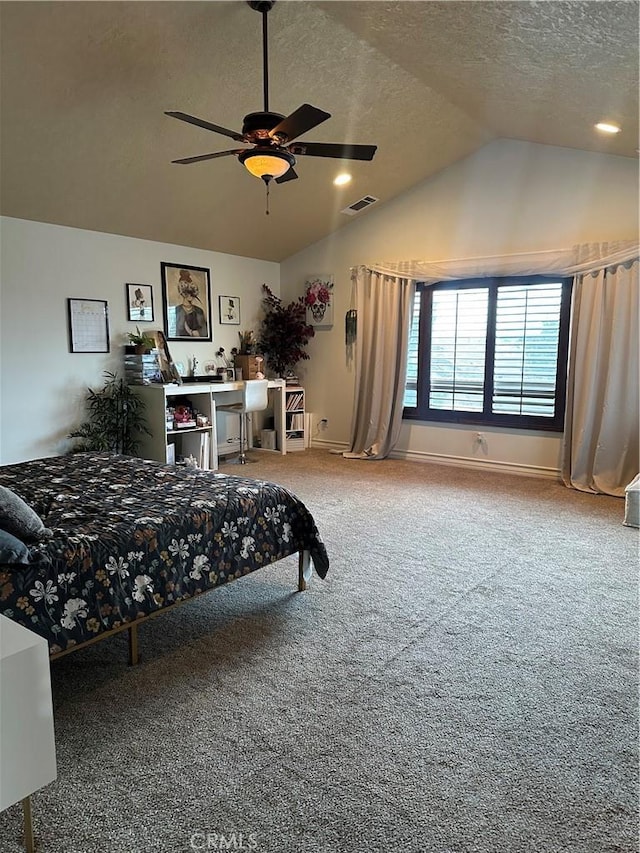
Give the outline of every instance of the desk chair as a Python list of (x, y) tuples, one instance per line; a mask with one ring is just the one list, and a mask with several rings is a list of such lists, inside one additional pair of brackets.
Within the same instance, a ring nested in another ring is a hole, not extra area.
[(240, 454), (238, 458), (230, 461), (239, 464), (244, 464), (257, 461), (246, 456), (247, 442), (247, 428), (248, 424), (247, 417), (250, 413), (266, 409), (268, 404), (268, 380), (245, 380), (242, 392), (242, 401), (234, 404), (216, 406), (217, 411), (238, 412), (240, 419)]

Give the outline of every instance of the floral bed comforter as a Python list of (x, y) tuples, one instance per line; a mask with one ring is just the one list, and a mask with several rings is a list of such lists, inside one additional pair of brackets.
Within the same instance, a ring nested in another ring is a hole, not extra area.
[(30, 565), (0, 566), (0, 612), (48, 639), (51, 654), (68, 649), (103, 632), (239, 577), (301, 550), (309, 550), (317, 574), (326, 576), (329, 560), (310, 511), (296, 496), (282, 486), (267, 482), (161, 464), (136, 458), (105, 454), (79, 453), (0, 467), (0, 483), (17, 493), (38, 513), (54, 536), (30, 546)]

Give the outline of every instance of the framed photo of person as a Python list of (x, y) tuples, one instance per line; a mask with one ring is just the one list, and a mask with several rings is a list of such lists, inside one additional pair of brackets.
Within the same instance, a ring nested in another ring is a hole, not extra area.
[(240, 298), (232, 296), (219, 296), (219, 320), (221, 324), (239, 325), (241, 321), (240, 314)]
[(142, 322), (151, 322), (154, 320), (152, 287), (148, 285), (129, 283), (125, 284), (126, 290), (128, 310), (128, 317), (129, 321)]
[(210, 270), (205, 268), (161, 262), (162, 291), (164, 311), (164, 327), (167, 340), (182, 341), (213, 341), (211, 317)]

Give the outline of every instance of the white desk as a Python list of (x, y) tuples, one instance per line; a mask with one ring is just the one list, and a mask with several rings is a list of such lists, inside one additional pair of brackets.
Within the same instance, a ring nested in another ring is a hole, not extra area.
[[(216, 400), (224, 394), (224, 403), (240, 402), (244, 381), (229, 381), (227, 382), (197, 382), (167, 385), (156, 384), (132, 386), (146, 404), (145, 414), (152, 436), (140, 436), (140, 456), (165, 463), (167, 459), (167, 444), (174, 440), (182, 442), (184, 455), (192, 454), (198, 458), (198, 450), (202, 434), (209, 434), (209, 466), (213, 471), (218, 469), (218, 436), (216, 418)], [(209, 420), (209, 425), (200, 429), (184, 431), (177, 430), (167, 432), (165, 425), (165, 412), (172, 398), (187, 396)], [(271, 380), (268, 385), (272, 397), (276, 424), (284, 424), (285, 385), (281, 382)], [(286, 441), (284, 435), (278, 437), (278, 452), (286, 455)]]
[(48, 644), (44, 639), (0, 614), (0, 811), (22, 800), (23, 804), (26, 848), (29, 853), (34, 850), (30, 795), (55, 779), (57, 775)]

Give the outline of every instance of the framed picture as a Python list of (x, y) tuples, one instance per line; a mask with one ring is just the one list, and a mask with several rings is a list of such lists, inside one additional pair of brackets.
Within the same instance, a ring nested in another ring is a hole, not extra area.
[(221, 324), (226, 324), (239, 325), (241, 321), (240, 316), (240, 298), (231, 296), (219, 296), (219, 319)]
[(333, 290), (334, 284), (332, 275), (321, 274), (309, 277), (305, 283), (305, 292), (304, 299), (306, 307), (306, 323), (314, 327), (331, 327), (333, 323)]
[(158, 363), (163, 383), (167, 384), (171, 383), (182, 384), (182, 378), (177, 366), (172, 360), (166, 338), (163, 332), (157, 331), (153, 333), (155, 341), (155, 346), (158, 356)]
[(128, 320), (138, 322), (152, 322), (154, 319), (152, 287), (149, 285), (130, 283), (125, 284), (128, 310)]
[(110, 352), (108, 315), (108, 304), (105, 300), (68, 298), (67, 302), (69, 333), (69, 352), (100, 353)]
[(210, 284), (210, 271), (205, 268), (161, 262), (161, 270), (165, 333), (168, 340), (213, 341), (211, 317)]

